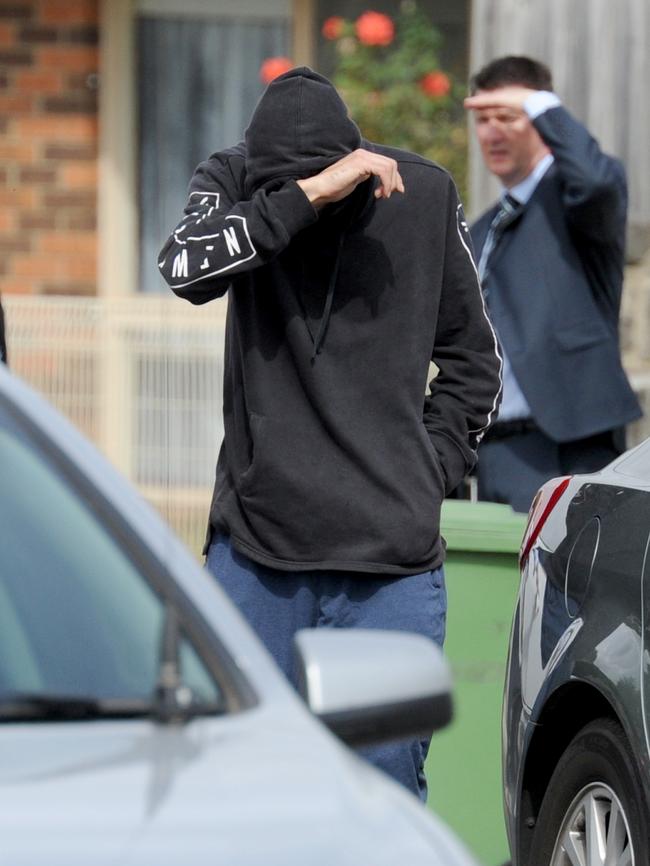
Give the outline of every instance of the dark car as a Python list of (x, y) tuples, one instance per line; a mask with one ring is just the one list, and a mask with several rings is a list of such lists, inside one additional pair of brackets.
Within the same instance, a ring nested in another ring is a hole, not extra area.
[(542, 487), (532, 505), (521, 551), (521, 586), (512, 630), (504, 703), (503, 736), (505, 813), (514, 866), (645, 866), (650, 863), (649, 760), (650, 662), (648, 638), (650, 615), (650, 446), (650, 439), (595, 474), (554, 479)]

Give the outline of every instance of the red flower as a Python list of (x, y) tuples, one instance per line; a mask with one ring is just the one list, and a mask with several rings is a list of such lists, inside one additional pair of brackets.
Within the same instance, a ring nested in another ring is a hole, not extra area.
[(355, 27), (357, 36), (360, 42), (369, 46), (374, 45), (385, 46), (391, 43), (394, 37), (394, 25), (392, 19), (388, 16), (384, 14), (371, 11), (364, 12), (357, 20)]
[(447, 75), (442, 72), (431, 72), (426, 75), (420, 80), (419, 84), (422, 90), (428, 95), (435, 98), (445, 97), (451, 89), (451, 83)]
[(283, 57), (272, 57), (266, 59), (261, 65), (259, 73), (261, 81), (265, 84), (268, 84), (279, 76), (293, 68), (293, 63), (289, 58)]
[(345, 23), (345, 19), (339, 16), (332, 16), (324, 21), (321, 32), (324, 37), (329, 40), (337, 40), (343, 33)]

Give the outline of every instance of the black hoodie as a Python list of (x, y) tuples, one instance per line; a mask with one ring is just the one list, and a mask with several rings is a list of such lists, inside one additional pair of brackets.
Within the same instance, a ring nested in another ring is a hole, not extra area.
[[(475, 448), (495, 412), (500, 384), (500, 363), (493, 331), (485, 314), (466, 226), (453, 182), (443, 169), (416, 155), (363, 141), (333, 86), (323, 77), (303, 67), (289, 72), (269, 84), (254, 113), (244, 143), (212, 156), (195, 170), (184, 218), (164, 246), (159, 259), (160, 270), (176, 294), (200, 305), (229, 291), (224, 380), (224, 440), (219, 457), (209, 529), (228, 533), (234, 546), (255, 561), (284, 570), (327, 569), (394, 574), (418, 573), (438, 566), (444, 557), (438, 522), (443, 495), (456, 487), (475, 460)], [(375, 201), (373, 180), (360, 184), (351, 196), (317, 214), (295, 179), (312, 176), (361, 146), (396, 159), (407, 192)], [(425, 395), (431, 360), (440, 371)]]

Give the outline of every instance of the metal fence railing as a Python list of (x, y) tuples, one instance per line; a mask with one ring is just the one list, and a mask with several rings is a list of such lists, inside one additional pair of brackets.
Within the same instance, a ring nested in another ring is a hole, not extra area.
[(11, 367), (73, 421), (143, 493), (195, 552), (199, 552), (203, 541), (217, 454), (222, 435), (222, 391), (225, 300), (197, 308), (171, 296), (94, 298), (4, 296), (4, 302)]
[[(85, 298), (7, 295), (3, 297), (11, 367), (71, 419), (141, 491), (197, 555), (202, 547), (219, 446), (223, 435), (222, 416), (223, 351), (226, 301), (216, 301), (197, 308), (170, 295)], [(635, 444), (650, 434), (650, 373), (638, 370), (631, 380), (647, 414), (628, 429), (628, 445)]]

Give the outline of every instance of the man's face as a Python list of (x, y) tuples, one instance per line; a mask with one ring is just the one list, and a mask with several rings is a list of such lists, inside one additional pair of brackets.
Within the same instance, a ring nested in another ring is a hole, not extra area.
[(474, 117), (477, 135), (485, 163), (489, 171), (501, 180), (505, 187), (512, 187), (527, 177), (535, 166), (548, 150), (523, 109), (509, 105), (505, 99), (503, 104), (499, 104), (499, 91), (508, 91), (512, 88), (498, 88), (491, 91), (478, 91), (477, 96), (489, 93), (495, 104), (489, 107), (479, 108), (474, 111)]

